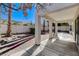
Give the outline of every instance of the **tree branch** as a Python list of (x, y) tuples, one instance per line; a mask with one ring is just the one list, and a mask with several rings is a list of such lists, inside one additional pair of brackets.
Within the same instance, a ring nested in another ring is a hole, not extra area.
[(18, 9), (11, 7), (8, 6), (3, 3), (0, 4), (8, 8), (11, 8), (13, 10), (18, 11)]

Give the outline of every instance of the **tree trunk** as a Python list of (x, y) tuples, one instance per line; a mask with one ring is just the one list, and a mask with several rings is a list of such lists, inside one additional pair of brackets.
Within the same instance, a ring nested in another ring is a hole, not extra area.
[(6, 36), (9, 37), (11, 36), (11, 17), (12, 9), (11, 8), (12, 4), (10, 2), (9, 6), (8, 15), (8, 25), (7, 32)]

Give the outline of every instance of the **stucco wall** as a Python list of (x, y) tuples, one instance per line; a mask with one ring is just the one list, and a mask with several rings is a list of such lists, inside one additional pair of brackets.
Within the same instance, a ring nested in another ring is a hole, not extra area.
[[(30, 32), (30, 30), (31, 26), (27, 26), (17, 25), (12, 25), (12, 33), (25, 33)], [(1, 25), (0, 32), (2, 33), (6, 33), (7, 31), (7, 25)], [(69, 27), (67, 26), (60, 26), (59, 25), (58, 30), (68, 31), (69, 29)], [(48, 30), (48, 27), (45, 27), (45, 30)], [(41, 30), (43, 30), (43, 27), (41, 27)], [(51, 28), (54, 29), (54, 27)]]
[[(29, 27), (30, 28), (31, 27), (27, 26), (25, 26), (19, 25), (21, 26), (17, 25), (12, 25), (12, 29), (11, 27), (12, 31), (12, 33), (25, 33), (30, 31)], [(7, 25), (1, 25), (1, 26), (0, 30), (1, 28), (0, 32), (2, 33), (6, 33), (7, 31)]]

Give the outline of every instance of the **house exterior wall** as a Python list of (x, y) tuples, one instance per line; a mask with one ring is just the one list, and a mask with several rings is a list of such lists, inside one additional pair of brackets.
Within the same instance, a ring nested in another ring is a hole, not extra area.
[[(58, 30), (67, 31), (69, 31), (69, 26), (58, 26)], [(48, 27), (45, 27), (46, 32), (48, 29)], [(41, 27), (41, 30), (43, 30), (43, 27)], [(54, 30), (54, 27), (52, 27), (52, 30)]]

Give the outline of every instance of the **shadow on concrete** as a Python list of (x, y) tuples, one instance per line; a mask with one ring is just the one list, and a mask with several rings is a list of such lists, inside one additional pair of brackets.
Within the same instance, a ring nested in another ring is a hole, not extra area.
[(31, 56), (32, 54), (39, 46), (35, 45), (33, 46), (22, 55), (23, 56)]
[(51, 43), (51, 40), (49, 40), (44, 49), (38, 54), (36, 55), (39, 56), (78, 56), (78, 52), (75, 46), (75, 43), (63, 41), (61, 40), (57, 40), (53, 43)]
[[(62, 40), (61, 41), (59, 37), (58, 39), (55, 38), (51, 39), (48, 39), (46, 44), (43, 44), (46, 42), (44, 42), (39, 46), (34, 45), (31, 49), (27, 50), (22, 56), (32, 56), (35, 51), (40, 47), (42, 48), (40, 48), (41, 50), (38, 54), (36, 51), (37, 55), (35, 56), (78, 56), (78, 52), (75, 45), (75, 42), (70, 42)], [(63, 39), (65, 39), (64, 37)], [(66, 39), (67, 39), (67, 38), (66, 37)], [(54, 39), (55, 39), (55, 40), (54, 41)], [(39, 50), (38, 49), (38, 51), (39, 51)]]

